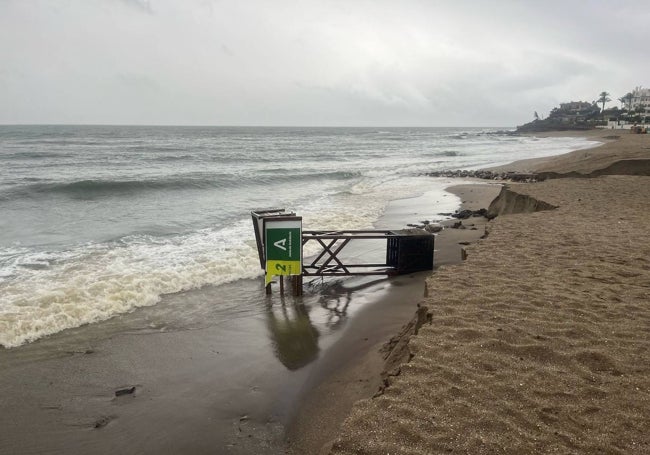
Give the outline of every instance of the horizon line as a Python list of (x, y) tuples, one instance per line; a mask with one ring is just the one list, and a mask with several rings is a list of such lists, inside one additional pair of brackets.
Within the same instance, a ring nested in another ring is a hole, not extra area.
[(108, 126), (131, 127), (206, 127), (229, 128), (516, 128), (516, 126), (492, 125), (482, 125), (478, 126), (464, 125), (387, 125), (384, 124), (380, 125), (280, 125), (232, 124), (162, 124), (146, 123), (138, 124), (104, 123), (0, 123), (0, 126)]

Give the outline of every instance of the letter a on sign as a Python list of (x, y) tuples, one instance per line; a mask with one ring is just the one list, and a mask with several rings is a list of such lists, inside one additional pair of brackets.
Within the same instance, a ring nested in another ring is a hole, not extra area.
[(278, 240), (278, 241), (274, 243), (274, 246), (283, 250), (286, 251), (286, 249), (285, 245), (287, 241), (287, 238), (283, 238), (285, 239)]
[(302, 274), (302, 222), (301, 217), (283, 217), (282, 220), (267, 219), (264, 223), (266, 269), (265, 284), (270, 283), (274, 275), (298, 275)]

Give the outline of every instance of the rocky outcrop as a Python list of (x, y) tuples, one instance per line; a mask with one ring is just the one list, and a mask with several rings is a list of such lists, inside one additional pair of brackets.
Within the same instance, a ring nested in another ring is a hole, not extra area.
[(517, 126), (516, 133), (552, 132), (559, 131), (581, 131), (594, 129), (593, 124), (585, 123), (564, 123), (560, 121), (555, 121), (552, 119), (543, 119), (545, 120), (534, 121), (523, 125)]
[(441, 171), (435, 171), (424, 174), (431, 177), (460, 178), (475, 178), (487, 180), (500, 180), (519, 182), (531, 182), (537, 180), (537, 175), (530, 173), (506, 172), (502, 172), (487, 170), (445, 170)]
[(558, 207), (545, 202), (538, 200), (531, 196), (518, 193), (506, 186), (501, 189), (500, 194), (493, 200), (488, 209), (487, 218), (492, 219), (499, 215), (535, 212), (545, 210), (551, 210)]

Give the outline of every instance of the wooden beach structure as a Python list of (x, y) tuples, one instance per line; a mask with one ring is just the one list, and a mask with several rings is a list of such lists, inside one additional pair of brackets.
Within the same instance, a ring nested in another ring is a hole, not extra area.
[[(434, 234), (418, 229), (396, 230), (304, 230), (300, 229), (300, 252), (290, 251), (287, 246), (292, 244), (289, 230), (301, 224), (302, 219), (294, 213), (277, 208), (257, 210), (251, 212), (261, 268), (266, 271), (266, 293), (271, 294), (271, 285), (270, 276), (279, 276), (280, 294), (284, 292), (284, 276), (291, 276), (293, 295), (302, 295), (302, 277), (337, 277), (375, 275), (391, 276), (429, 270), (433, 270), (434, 254)], [(367, 245), (371, 242), (375, 245), (372, 249), (375, 253), (374, 260), (366, 261), (359, 259), (363, 252), (361, 241)], [(294, 255), (286, 262), (276, 263), (271, 257), (279, 247), (281, 255), (289, 252)], [(307, 258), (303, 256), (304, 247), (313, 245), (316, 252)], [(269, 235), (274, 225), (286, 230), (287, 234), (278, 234)], [(289, 261), (295, 264), (295, 259), (299, 257), (299, 267), (293, 266), (292, 271), (288, 273)], [(376, 253), (379, 248), (384, 249), (380, 261)], [(345, 254), (355, 248), (355, 253), (351, 256)]]

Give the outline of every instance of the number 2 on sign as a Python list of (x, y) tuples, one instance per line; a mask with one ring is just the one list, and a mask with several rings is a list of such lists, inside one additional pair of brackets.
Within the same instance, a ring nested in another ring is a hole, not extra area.
[(275, 266), (276, 270), (284, 272), (286, 272), (287, 266), (285, 265), (279, 264), (275, 264)]

